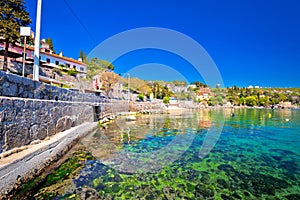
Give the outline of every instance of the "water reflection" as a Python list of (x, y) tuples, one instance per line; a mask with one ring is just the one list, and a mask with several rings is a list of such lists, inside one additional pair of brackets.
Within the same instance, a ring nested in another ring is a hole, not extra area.
[[(125, 125), (128, 129), (121, 129), (117, 123), (111, 123), (109, 129), (100, 129), (84, 138), (82, 142), (97, 159), (87, 161), (84, 167), (73, 181), (64, 194), (59, 194), (57, 198), (85, 197), (92, 194), (103, 199), (250, 199), (299, 199), (300, 190), (299, 186), (300, 176), (300, 150), (299, 146), (300, 112), (295, 111), (240, 109), (234, 109), (235, 117), (230, 116), (230, 111), (220, 110), (203, 110), (192, 113), (182, 113), (175, 115), (138, 116), (137, 122)], [(287, 117), (291, 118), (289, 123), (282, 119)], [(141, 173), (136, 173), (138, 168), (144, 169)], [(226, 118), (224, 127), (221, 123)], [(218, 137), (221, 129), (222, 135)]]
[[(115, 151), (108, 160), (112, 162), (119, 162), (119, 168), (112, 167), (122, 173), (120, 169), (125, 168), (123, 172), (134, 166), (141, 166), (140, 163), (133, 162), (129, 157), (134, 155), (129, 152), (151, 152), (143, 159), (148, 159), (150, 166), (158, 166), (154, 159), (157, 149), (164, 149), (178, 134), (194, 141), (192, 142), (182, 137), (175, 144), (184, 143), (185, 145), (176, 147), (184, 149), (184, 154), (168, 165), (164, 161), (173, 159), (176, 152), (172, 149), (159, 155), (159, 162), (163, 166), (154, 174), (121, 176), (126, 184), (130, 184), (130, 180), (140, 181), (149, 186), (149, 193), (153, 193), (155, 198), (160, 196), (160, 191), (168, 191), (167, 186), (174, 190), (174, 194), (162, 193), (172, 199), (179, 197), (197, 199), (215, 198), (220, 199), (229, 198), (228, 194), (239, 199), (256, 199), (264, 196), (277, 196), (289, 198), (297, 197), (294, 193), (298, 191), (292, 187), (300, 178), (299, 155), (299, 147), (290, 144), (300, 140), (295, 131), (299, 130), (299, 114), (292, 111), (281, 110), (229, 109), (225, 110), (201, 110), (194, 113), (182, 114), (175, 116), (144, 116), (130, 126), (130, 139), (126, 132), (122, 140), (117, 140), (114, 145), (121, 145), (119, 152)], [(142, 186), (132, 185), (138, 191), (131, 193), (122, 190), (122, 193), (131, 194), (137, 198), (146, 191), (142, 189)], [(223, 137), (219, 138), (219, 134), (224, 118), (226, 121), (223, 132)], [(105, 129), (108, 139), (113, 137), (114, 131)], [(123, 182), (119, 182), (117, 192), (122, 186)], [(285, 117), (296, 123), (286, 122)], [(217, 146), (213, 146), (219, 139)], [(291, 194), (285, 191), (293, 191)], [(189, 148), (184, 148), (188, 144)], [(235, 115), (231, 116), (234, 111)]]
[(211, 127), (212, 126), (211, 111), (212, 110), (204, 109), (202, 110), (200, 110), (199, 113), (199, 128), (203, 129), (207, 129)]
[[(84, 138), (82, 142), (95, 157), (103, 162), (117, 167), (121, 165), (125, 162), (132, 162), (135, 167), (130, 167), (127, 171), (141, 170), (137, 168), (143, 168), (143, 170), (149, 170), (148, 167), (152, 169), (156, 166), (156, 170), (162, 167), (162, 163), (166, 165), (178, 159), (192, 143), (196, 133), (199, 128), (205, 130), (212, 126), (211, 113), (209, 110), (202, 110), (199, 112), (191, 112), (179, 113), (175, 115), (145, 115), (137, 116), (137, 120), (133, 122), (129, 122), (122, 118), (117, 119), (113, 123), (109, 124), (109, 128), (105, 129), (100, 129)], [(151, 160), (147, 159), (145, 163), (145, 158), (150, 157), (151, 154)], [(124, 161), (123, 163), (120, 163), (120, 159)], [(121, 170), (125, 170), (123, 166)]]

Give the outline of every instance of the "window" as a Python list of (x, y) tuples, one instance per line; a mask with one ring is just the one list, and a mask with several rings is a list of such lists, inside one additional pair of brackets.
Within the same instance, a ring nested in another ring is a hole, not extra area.
[(82, 67), (80, 67), (80, 71), (84, 71), (84, 68)]
[(50, 63), (50, 58), (47, 58), (46, 61), (48, 63)]
[(73, 68), (76, 69), (76, 65), (73, 65)]
[(70, 64), (67, 64), (66, 62), (66, 67), (70, 68)]
[(59, 65), (59, 61), (55, 61), (55, 64), (58, 65)]

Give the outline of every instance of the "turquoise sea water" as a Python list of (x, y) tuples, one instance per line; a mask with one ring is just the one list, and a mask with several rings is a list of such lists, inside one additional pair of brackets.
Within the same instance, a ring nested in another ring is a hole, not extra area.
[(95, 133), (89, 135), (80, 141), (97, 158), (86, 162), (85, 166), (74, 180), (72, 185), (66, 189), (65, 194), (57, 196), (57, 199), (72, 197), (84, 188), (97, 193), (103, 198), (113, 199), (300, 199), (300, 110), (237, 109), (233, 110), (204, 110), (195, 112), (166, 115), (139, 116), (136, 122), (115, 121), (105, 130), (100, 129)]

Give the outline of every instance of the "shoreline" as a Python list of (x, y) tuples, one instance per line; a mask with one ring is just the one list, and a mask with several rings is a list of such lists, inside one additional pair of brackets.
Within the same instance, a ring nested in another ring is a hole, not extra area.
[(44, 169), (52, 164), (57, 161), (73, 147), (77, 142), (80, 138), (89, 133), (99, 126), (94, 122), (90, 123), (85, 123), (55, 135), (49, 138), (49, 140), (43, 140), (36, 144), (30, 144), (27, 148), (23, 150), (9, 155), (5, 157), (1, 156), (0, 163), (0, 199), (6, 199), (13, 189), (21, 185), (31, 178), (36, 176), (40, 173), (42, 173)]
[[(28, 178), (36, 176), (36, 174), (41, 173), (46, 166), (52, 164), (70, 150), (79, 138), (91, 131), (98, 126), (100, 122), (95, 122), (90, 124), (84, 124), (71, 130), (68, 130), (50, 139), (30, 146), (24, 150), (4, 157), (1, 156), (0, 163), (0, 184), (1, 188), (0, 199), (2, 199), (9, 195), (13, 188), (22, 184), (28, 180)], [(235, 106), (231, 107), (221, 106), (190, 109), (174, 106), (172, 106), (165, 110), (165, 114), (175, 114), (179, 112), (189, 111), (193, 111), (209, 109), (261, 109), (284, 110), (288, 110), (299, 109), (299, 107), (295, 108), (287, 108), (283, 109), (279, 108), (256, 107), (242, 106)], [(115, 113), (115, 115), (110, 117), (106, 123), (102, 123), (102, 128), (106, 128), (106, 125), (111, 122), (118, 117), (141, 115), (148, 115), (144, 113), (134, 112), (125, 112), (123, 113)], [(27, 160), (35, 160), (34, 164), (28, 163)], [(84, 131), (78, 131), (76, 128), (85, 129)], [(74, 135), (74, 132), (81, 133)], [(8, 162), (4, 161), (11, 160)], [(3, 182), (8, 179), (8, 181)]]
[(242, 105), (244, 106), (216, 106), (198, 107), (194, 107), (186, 108), (178, 106), (173, 106), (163, 107), (160, 109), (148, 109), (146, 112), (145, 110), (139, 111), (134, 111), (124, 112), (112, 113), (106, 116), (101, 116), (103, 117), (99, 118), (98, 122), (100, 126), (101, 127), (105, 129), (107, 125), (117, 118), (120, 117), (124, 117), (128, 116), (128, 117), (141, 115), (160, 114), (176, 114), (182, 112), (187, 112), (201, 110), (206, 110), (223, 109), (227, 110), (242, 109), (256, 109), (277, 110), (300, 110), (300, 106), (294, 106), (287, 108), (277, 107), (271, 108), (273, 107), (252, 106), (246, 106)]

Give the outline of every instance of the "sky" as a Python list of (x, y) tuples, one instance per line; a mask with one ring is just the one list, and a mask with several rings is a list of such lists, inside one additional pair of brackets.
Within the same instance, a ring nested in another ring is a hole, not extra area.
[[(225, 86), (235, 86), (246, 87), (250, 85), (268, 87), (300, 87), (300, 1), (296, 0), (200, 0), (83, 0), (42, 0), (41, 38), (52, 38), (56, 52), (62, 51), (65, 56), (77, 59), (81, 49), (88, 54), (100, 44), (115, 35), (129, 30), (146, 27), (157, 27), (172, 30), (184, 35), (196, 42), (203, 47), (217, 68)], [(127, 53), (112, 61), (115, 67), (115, 73), (135, 75), (143, 79), (164, 79), (168, 81), (179, 79), (191, 82), (198, 80), (204, 81), (206, 75), (199, 72), (191, 62), (185, 57), (180, 56), (175, 53), (157, 49), (145, 48)], [(36, 6), (38, 0), (25, 0), (27, 9), (33, 22), (30, 27), (35, 31)], [(121, 45), (115, 44), (110, 51), (121, 49)], [(165, 37), (164, 40), (173, 43), (172, 38)], [(106, 59), (99, 54), (99, 59)]]

